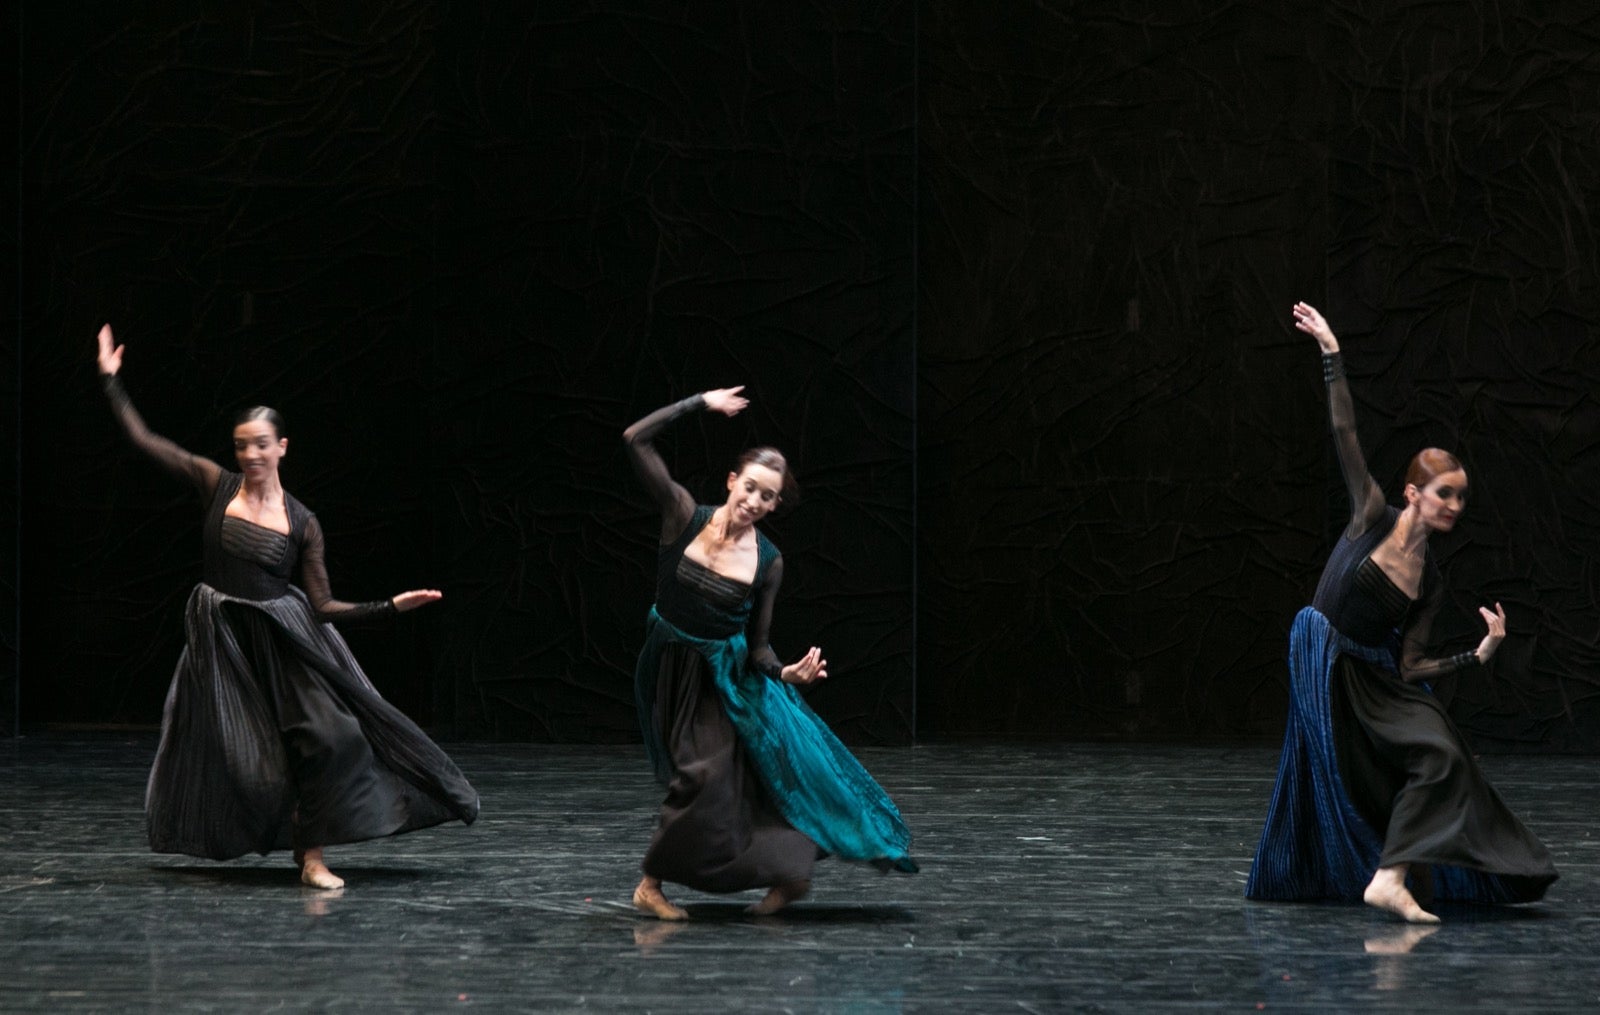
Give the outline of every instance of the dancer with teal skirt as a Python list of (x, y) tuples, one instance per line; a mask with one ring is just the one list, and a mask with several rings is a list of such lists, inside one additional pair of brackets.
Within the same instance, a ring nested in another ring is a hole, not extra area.
[(785, 666), (767, 642), (784, 559), (756, 526), (796, 486), (782, 453), (767, 446), (746, 451), (727, 477), (727, 498), (721, 505), (700, 505), (671, 475), (653, 440), (670, 422), (701, 409), (734, 416), (748, 405), (742, 386), (700, 393), (654, 412), (630, 426), (623, 436), (635, 469), (662, 512), (655, 604), (648, 616), (646, 640), (635, 671), (636, 696), (647, 752), (667, 793), (632, 901), (638, 910), (667, 921), (688, 918), (662, 891), (663, 880), (715, 894), (769, 888), (750, 913), (771, 914), (808, 893), (814, 860), (830, 854), (892, 870), (917, 871), (909, 855), (910, 835), (892, 801), (795, 690), (827, 678), (827, 663), (816, 646)]

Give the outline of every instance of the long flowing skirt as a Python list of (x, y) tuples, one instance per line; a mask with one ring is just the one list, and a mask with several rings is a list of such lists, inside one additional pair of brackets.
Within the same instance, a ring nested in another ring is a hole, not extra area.
[[(652, 609), (635, 676), (636, 697), (646, 746), (659, 780), (669, 788), (660, 826), (646, 859), (646, 873), (684, 884), (755, 887), (805, 879), (818, 852), (907, 872), (918, 870), (909, 854), (910, 834), (891, 799), (791, 686), (771, 679), (750, 667), (743, 634), (724, 639), (699, 639), (671, 625)], [(732, 891), (737, 887), (707, 887), (713, 891)]]
[(1341, 635), (1320, 612), (1306, 607), (1295, 620), (1290, 647), (1291, 705), (1276, 785), (1245, 892), (1254, 899), (1339, 899), (1357, 902), (1378, 866), (1412, 864), (1412, 890), (1422, 898), (1483, 903), (1529, 902), (1539, 899), (1557, 876), (1547, 849), (1521, 824), (1484, 777), (1444, 709), (1426, 689), (1400, 680), (1390, 650), (1360, 645)]
[(313, 847), (378, 838), (454, 820), (471, 823), (478, 813), (478, 796), (451, 760), (413, 723), (378, 694), (333, 626), (320, 622), (300, 590), (269, 601), (234, 599), (202, 583), (192, 593), (185, 610), (186, 642), (166, 698), (160, 743), (147, 785), (146, 812), (152, 850), (223, 859), (280, 849)]
[(690, 646), (676, 641), (665, 646), (660, 656), (657, 711), (667, 722), (663, 740), (675, 766), (656, 830), (641, 866), (646, 874), (707, 892), (730, 892), (808, 880), (819, 850), (811, 840), (793, 828), (775, 808), (747, 757), (723, 707), (706, 660)]

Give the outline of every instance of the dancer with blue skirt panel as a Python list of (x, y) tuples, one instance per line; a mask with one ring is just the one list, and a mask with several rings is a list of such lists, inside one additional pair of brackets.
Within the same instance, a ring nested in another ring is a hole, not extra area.
[(634, 467), (662, 512), (655, 599), (635, 674), (637, 704), (647, 752), (667, 793), (633, 900), (639, 910), (667, 921), (688, 916), (662, 894), (663, 880), (718, 894), (768, 887), (752, 913), (772, 913), (807, 894), (814, 860), (830, 854), (910, 873), (918, 869), (909, 856), (910, 835), (892, 801), (795, 690), (827, 677), (826, 661), (816, 646), (785, 666), (767, 642), (784, 559), (756, 525), (796, 486), (783, 454), (769, 447), (747, 450), (727, 477), (727, 499), (720, 505), (697, 505), (692, 495), (672, 478), (653, 440), (671, 421), (702, 409), (734, 416), (748, 405), (740, 386), (695, 395), (651, 413), (623, 434)]
[(1455, 456), (1435, 448), (1418, 453), (1407, 470), (1403, 510), (1390, 507), (1367, 470), (1356, 432), (1353, 406), (1336, 338), (1319, 311), (1302, 302), (1293, 309), (1297, 328), (1315, 337), (1321, 346), (1336, 448), (1351, 500), (1351, 516), (1319, 583), (1314, 599), (1295, 619), (1290, 638), (1290, 711), (1276, 784), (1245, 894), (1261, 900), (1359, 899), (1417, 924), (1438, 922), (1424, 907), (1432, 900), (1509, 904), (1538, 900), (1557, 876), (1548, 851), (1518, 820), (1483, 775), (1428, 681), (1487, 663), (1506, 635), (1504, 610), (1479, 608), (1488, 630), (1475, 650), (1444, 656), (1429, 655), (1431, 627), (1444, 598), (1441, 575), (1428, 553), (1428, 535), (1452, 530), (1467, 502), (1468, 478)]

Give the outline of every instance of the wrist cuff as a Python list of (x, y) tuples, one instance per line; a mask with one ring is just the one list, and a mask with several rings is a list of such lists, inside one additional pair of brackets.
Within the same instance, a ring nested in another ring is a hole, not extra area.
[(1322, 360), (1323, 374), (1325, 383), (1331, 383), (1335, 380), (1344, 376), (1344, 368), (1341, 353), (1323, 353)]

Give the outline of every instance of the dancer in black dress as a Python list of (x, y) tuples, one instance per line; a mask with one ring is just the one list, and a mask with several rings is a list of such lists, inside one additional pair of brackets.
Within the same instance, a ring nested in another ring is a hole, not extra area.
[[(396, 834), (452, 820), (474, 821), (479, 797), (447, 756), (373, 688), (336, 630), (328, 623), (410, 610), (442, 598), (437, 590), (414, 590), (377, 602), (354, 604), (332, 599), (325, 568), (323, 533), (316, 517), (281, 487), (278, 467), (288, 447), (278, 413), (261, 406), (243, 413), (232, 433), (240, 473), (229, 472), (149, 431), (118, 379), (124, 352), (107, 324), (99, 333), (99, 367), (113, 412), (134, 445), (196, 490), (204, 507), (202, 581), (191, 594), (185, 610), (186, 643), (166, 698), (160, 743), (147, 786), (146, 811), (152, 850), (220, 859), (292, 848), (304, 883), (327, 890), (344, 885), (323, 861), (323, 847)], [(289, 583), (298, 570), (301, 588)]]
[(701, 408), (733, 416), (748, 404), (738, 388), (708, 391), (658, 410), (628, 427), (624, 437), (636, 470), (662, 511), (655, 603), (634, 678), (641, 725), (657, 776), (669, 790), (633, 898), (636, 908), (662, 919), (681, 920), (688, 915), (662, 894), (662, 880), (710, 892), (771, 889), (750, 911), (768, 914), (807, 894), (813, 861), (827, 853), (912, 873), (910, 837), (894, 804), (793, 689), (827, 678), (827, 662), (815, 646), (794, 663), (783, 665), (767, 641), (784, 563), (776, 548), (755, 527), (794, 486), (785, 458), (772, 447), (748, 450), (727, 478), (727, 499), (719, 506), (701, 505), (673, 479), (652, 440), (672, 420)]
[[(1474, 902), (1525, 902), (1539, 899), (1557, 876), (1547, 849), (1520, 823), (1483, 776), (1459, 732), (1423, 682), (1489, 662), (1506, 635), (1504, 610), (1479, 608), (1488, 630), (1474, 651), (1430, 658), (1432, 624), (1443, 600), (1442, 578), (1427, 552), (1430, 533), (1451, 531), (1467, 502), (1468, 478), (1455, 456), (1435, 448), (1418, 453), (1407, 471), (1403, 511), (1389, 507), (1364, 463), (1336, 337), (1316, 309), (1301, 302), (1294, 307), (1295, 325), (1321, 345), (1336, 447), (1352, 504), (1350, 520), (1324, 572), (1311, 607), (1301, 610), (1290, 637), (1291, 712), (1273, 798), (1246, 890), (1255, 899), (1359, 899), (1413, 922), (1438, 922), (1416, 898)], [(1398, 651), (1389, 643), (1398, 629)]]

